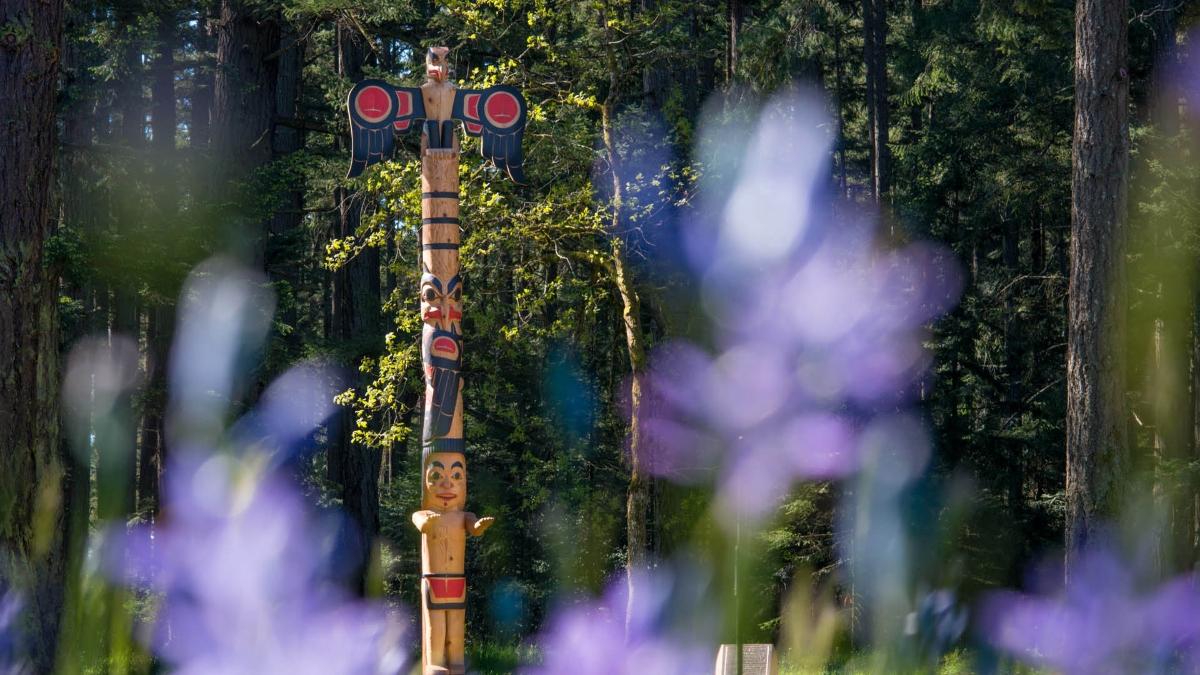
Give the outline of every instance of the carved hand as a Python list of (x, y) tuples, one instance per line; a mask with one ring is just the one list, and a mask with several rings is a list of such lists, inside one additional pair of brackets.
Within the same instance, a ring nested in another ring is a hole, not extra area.
[(431, 510), (416, 511), (412, 515), (412, 520), (417, 529), (422, 533), (427, 533), (436, 523), (442, 516), (439, 512)]
[(481, 536), (495, 521), (495, 517), (484, 517), (476, 520), (472, 528), (471, 534), (475, 536)]

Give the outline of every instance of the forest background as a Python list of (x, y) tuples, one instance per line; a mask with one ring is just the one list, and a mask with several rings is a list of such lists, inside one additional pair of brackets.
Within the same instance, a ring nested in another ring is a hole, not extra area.
[[(1068, 0), (503, 1), (387, 2), (341, 0), (106, 2), (79, 0), (64, 8), (57, 99), (52, 115), (60, 137), (45, 171), (53, 190), (44, 264), (51, 285), (27, 286), (13, 316), (48, 328), (32, 355), (52, 380), (79, 339), (129, 337), (138, 350), (138, 384), (115, 402), (116, 430), (58, 428), (58, 413), (48, 413), (36, 439), (0, 438), (12, 447), (55, 448), (92, 437), (88, 467), (63, 474), (65, 541), (105, 521), (153, 522), (160, 507), (160, 474), (168, 459), (166, 370), (183, 280), (198, 263), (220, 252), (264, 273), (275, 296), (275, 314), (237, 406), (250, 410), (270, 381), (300, 361), (314, 359), (342, 366), (340, 412), (290, 468), (314, 504), (342, 508), (352, 523), (342, 530), (346, 582), (364, 593), (416, 605), (418, 548), (408, 515), (418, 506), (420, 396), (417, 237), (420, 190), (416, 137), (404, 137), (394, 162), (349, 181), (346, 94), (364, 76), (412, 86), (421, 82), (426, 47), (447, 44), (460, 86), (513, 84), (529, 101), (525, 185), (513, 185), (477, 157), (469, 141), (463, 157), (466, 425), (472, 464), (471, 504), (499, 522), (470, 554), (470, 576), (487, 582), (469, 611), (469, 635), (483, 643), (517, 644), (536, 632), (560, 594), (597, 589), (629, 565), (726, 543), (711, 517), (712, 492), (634, 470), (647, 441), (628, 430), (655, 402), (628, 394), (657, 346), (679, 340), (712, 341), (697, 284), (680, 252), (701, 183), (737, 169), (705, 163), (702, 125), (717, 119), (734, 137), (768, 96), (798, 83), (820, 89), (829, 120), (826, 189), (841, 214), (882, 207), (880, 238), (889, 246), (932, 239), (953, 250), (963, 269), (960, 302), (926, 335), (933, 365), (918, 394), (936, 453), (900, 504), (932, 578), (969, 600), (987, 589), (1021, 585), (1030, 563), (1063, 545), (1069, 507), (1066, 486), (1068, 310), (1076, 6)], [(1120, 405), (1131, 461), (1112, 476), (1171, 504), (1154, 527), (1162, 573), (1192, 569), (1197, 562), (1200, 348), (1194, 279), (1197, 233), (1176, 215), (1197, 213), (1196, 175), (1154, 149), (1186, 147), (1188, 106), (1160, 105), (1164, 68), (1187, 55), (1186, 28), (1200, 16), (1194, 2), (1132, 0), (1127, 17), (1130, 138), (1128, 333)], [(831, 588), (842, 607), (854, 607), (854, 589), (840, 585), (834, 482), (797, 483), (752, 542), (741, 639), (775, 641), (786, 591), (800, 572)], [(31, 519), (45, 465), (5, 456), (5, 547), (27, 551), (34, 532), (11, 524)], [(39, 27), (0, 24), (0, 49), (30, 38)]]

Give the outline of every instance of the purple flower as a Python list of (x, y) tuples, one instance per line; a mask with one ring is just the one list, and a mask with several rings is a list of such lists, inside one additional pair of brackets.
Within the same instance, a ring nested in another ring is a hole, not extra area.
[(1188, 38), (1182, 43), (1185, 45), (1179, 61), (1162, 65), (1166, 70), (1166, 79), (1169, 90), (1176, 100), (1162, 103), (1166, 105), (1173, 105), (1179, 97), (1183, 97), (1187, 102), (1186, 109), (1193, 118), (1193, 122), (1198, 121), (1197, 112), (1200, 108), (1200, 50), (1196, 49), (1195, 45), (1200, 44), (1200, 29), (1194, 29), (1189, 32)]
[[(657, 675), (687, 675), (712, 671), (716, 650), (712, 643), (704, 639), (707, 631), (701, 628), (673, 625), (672, 619), (678, 617), (680, 606), (692, 604), (680, 600), (679, 593), (686, 580), (682, 576), (660, 571), (635, 575), (635, 601), (630, 608), (628, 601), (628, 583), (623, 576), (612, 582), (601, 599), (565, 607), (553, 615), (539, 641), (543, 655), (543, 664), (524, 669), (525, 675), (621, 675), (653, 672)], [(692, 618), (708, 613), (699, 611), (692, 614)]]
[(1193, 672), (1200, 667), (1200, 589), (1192, 575), (1185, 576), (1152, 588), (1140, 588), (1133, 573), (1108, 550), (1095, 550), (1087, 553), (1071, 571), (1070, 581), (1056, 592), (1036, 595), (1005, 591), (988, 596), (983, 608), (983, 626), (992, 644), (1024, 661), (1074, 674), (1093, 674), (1139, 672)]
[(21, 597), (17, 592), (4, 589), (4, 582), (0, 579), (0, 675), (21, 675), (29, 671), (18, 655), (19, 649), (18, 622), (23, 604)]
[(945, 588), (935, 590), (924, 595), (919, 602), (915, 611), (910, 613), (906, 621), (906, 633), (917, 640), (920, 650), (935, 666), (940, 660), (960, 639), (966, 628), (968, 617), (968, 611), (959, 604), (953, 591)]
[(368, 674), (402, 672), (408, 659), (403, 626), (386, 607), (350, 598), (330, 571), (338, 522), (315, 515), (277, 467), (331, 415), (335, 378), (320, 367), (301, 364), (283, 375), (262, 394), (258, 408), (227, 430), (225, 422), (241, 387), (242, 363), (266, 334), (272, 302), (262, 279), (225, 261), (214, 260), (197, 267), (184, 290), (181, 319), (171, 365), (172, 404), (168, 414), (172, 460), (164, 474), (162, 513), (157, 523), (127, 530), (121, 525), (109, 531), (103, 557), (106, 572), (128, 585), (151, 590), (159, 596), (154, 623), (143, 637), (156, 655), (179, 673), (234, 675), (257, 673)]
[(400, 646), (401, 626), (384, 608), (351, 600), (330, 577), (321, 543), (333, 541), (332, 524), (312, 518), (302, 500), (285, 481), (263, 473), (263, 459), (252, 454), (242, 461), (219, 453), (205, 458), (187, 456), (177, 459), (168, 470), (162, 524), (111, 534), (117, 541), (106, 552), (110, 570), (131, 584), (147, 586), (162, 594), (161, 606), (149, 642), (155, 653), (184, 673), (363, 673), (398, 672), (407, 660)]
[(890, 468), (907, 478), (923, 468), (928, 456), (927, 438), (920, 429), (895, 442), (880, 443), (870, 432), (877, 414), (907, 408), (929, 367), (928, 324), (954, 305), (962, 284), (954, 257), (946, 248), (923, 242), (888, 251), (877, 245), (872, 219), (845, 204), (836, 207), (823, 189), (830, 129), (821, 102), (804, 92), (778, 97), (765, 107), (726, 203), (702, 207), (686, 232), (689, 259), (701, 281), (704, 307), (713, 321), (712, 350), (677, 342), (653, 351), (646, 375), (639, 431), (644, 464), (656, 475), (691, 484), (715, 478), (722, 516), (758, 519), (770, 513), (795, 480), (844, 479), (882, 452)]

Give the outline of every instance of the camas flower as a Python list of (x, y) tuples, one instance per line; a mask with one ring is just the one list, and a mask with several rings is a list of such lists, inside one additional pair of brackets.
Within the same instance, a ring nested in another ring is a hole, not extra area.
[(1200, 665), (1200, 586), (1191, 574), (1154, 587), (1141, 588), (1130, 568), (1108, 550), (1090, 550), (1072, 570), (1068, 584), (1040, 595), (1004, 591), (991, 595), (983, 605), (982, 624), (990, 643), (1023, 661), (1060, 670), (1069, 675), (1079, 674), (1196, 672)]
[(953, 306), (961, 287), (957, 264), (948, 249), (921, 242), (888, 252), (878, 245), (872, 221), (845, 204), (836, 209), (823, 188), (829, 138), (821, 104), (806, 95), (784, 95), (765, 108), (741, 166), (740, 175), (724, 207), (702, 208), (688, 230), (688, 249), (714, 329), (711, 350), (688, 343), (671, 343), (653, 352), (645, 379), (641, 448), (649, 472), (683, 482), (702, 482), (717, 474), (718, 504), (725, 515), (755, 519), (766, 516), (795, 480), (839, 479), (856, 473), (870, 453), (914, 450), (902, 475), (912, 476), (922, 468), (929, 455), (922, 432), (883, 448), (872, 431), (877, 415), (890, 416), (915, 399), (931, 360), (924, 346), (929, 323)]
[(238, 388), (238, 359), (262, 336), (271, 304), (260, 279), (219, 260), (200, 266), (188, 282), (172, 367), (171, 462), (165, 470), (161, 516), (156, 523), (126, 529), (123, 523), (109, 531), (103, 555), (107, 574), (123, 583), (157, 594), (157, 612), (143, 640), (176, 673), (215, 675), (265, 673), (362, 675), (403, 672), (408, 659), (405, 626), (388, 607), (351, 597), (335, 576), (333, 563), (339, 522), (335, 513), (319, 514), (309, 507), (281, 468), (333, 411), (334, 377), (316, 365), (301, 365), (284, 374), (262, 394), (258, 407), (227, 430), (224, 424)]
[(18, 621), (22, 606), (21, 596), (15, 592), (6, 589), (4, 583), (0, 579), (0, 675), (22, 675), (29, 672), (19, 655), (18, 636)]
[(716, 652), (711, 642), (704, 639), (708, 631), (702, 626), (680, 624), (679, 619), (690, 614), (690, 619), (701, 618), (709, 613), (702, 611), (684, 613), (694, 603), (682, 597), (695, 579), (689, 575), (675, 574), (660, 570), (635, 575), (635, 601), (630, 607), (627, 580), (624, 576), (613, 580), (601, 599), (563, 607), (550, 618), (547, 628), (538, 640), (543, 656), (543, 664), (523, 669), (524, 675), (630, 675), (644, 673), (660, 675), (689, 675), (711, 671)]
[(333, 523), (316, 519), (286, 481), (263, 474), (263, 464), (251, 458), (239, 460), (218, 454), (205, 458), (183, 457), (169, 467), (162, 524), (112, 534), (116, 543), (108, 548), (109, 568), (131, 585), (149, 588), (161, 594), (161, 604), (148, 642), (155, 653), (182, 673), (400, 673), (407, 659), (401, 646), (402, 626), (386, 608), (351, 599), (330, 575), (328, 551), (321, 549), (334, 541)]

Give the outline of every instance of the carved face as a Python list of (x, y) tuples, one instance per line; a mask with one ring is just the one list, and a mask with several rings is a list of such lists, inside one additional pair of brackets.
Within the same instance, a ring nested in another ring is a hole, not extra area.
[(445, 511), (461, 510), (465, 507), (467, 480), (465, 455), (457, 452), (431, 452), (426, 460), (423, 484), (423, 495), (422, 504), (424, 508)]
[(426, 64), (427, 72), (427, 76), (430, 80), (441, 82), (448, 79), (450, 68), (448, 54), (450, 50), (446, 47), (431, 47), (427, 52), (427, 59)]
[(457, 274), (445, 282), (427, 271), (422, 275), (420, 291), (421, 315), (424, 322), (443, 331), (458, 333), (462, 317), (462, 292), (460, 278)]

